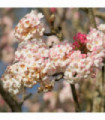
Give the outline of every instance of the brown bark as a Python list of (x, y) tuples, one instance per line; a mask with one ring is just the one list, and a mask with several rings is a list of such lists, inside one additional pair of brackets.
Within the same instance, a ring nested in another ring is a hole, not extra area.
[(12, 112), (21, 112), (21, 106), (9, 93), (4, 90), (2, 84), (0, 82), (0, 93), (5, 101), (9, 106), (10, 107)]

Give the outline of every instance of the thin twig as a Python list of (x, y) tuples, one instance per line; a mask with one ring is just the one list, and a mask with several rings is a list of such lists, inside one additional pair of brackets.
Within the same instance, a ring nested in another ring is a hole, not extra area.
[[(73, 97), (74, 102), (75, 104), (75, 108), (76, 112), (80, 112), (80, 108), (77, 96), (76, 91), (75, 85), (74, 84), (70, 84)], [(64, 75), (61, 71), (61, 73), (57, 73), (52, 76), (54, 77), (57, 76), (61, 76), (57, 78), (58, 77), (56, 77), (55, 81), (57, 81), (63, 78)]]
[(44, 33), (45, 36), (49, 36), (56, 35), (55, 33)]
[(76, 112), (80, 112), (80, 108), (77, 96), (75, 86), (74, 84), (70, 84), (72, 92), (73, 98), (75, 104), (75, 108)]
[(29, 93), (29, 94), (25, 96), (23, 101), (21, 102), (20, 103), (21, 107), (24, 102), (25, 101), (31, 97), (32, 95), (32, 93)]

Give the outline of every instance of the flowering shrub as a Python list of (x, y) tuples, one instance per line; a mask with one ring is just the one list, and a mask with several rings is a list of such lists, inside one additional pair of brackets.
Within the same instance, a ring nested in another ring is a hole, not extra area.
[(46, 92), (52, 90), (53, 87), (57, 76), (61, 74), (65, 80), (71, 83), (75, 83), (88, 77), (95, 77), (96, 72), (103, 66), (103, 61), (105, 57), (105, 34), (101, 30), (97, 30), (93, 28), (90, 31), (86, 36), (86, 34), (78, 33), (74, 38), (75, 42), (74, 43), (64, 42), (66, 41), (61, 42), (56, 45), (55, 44), (51, 47), (49, 48), (46, 44), (43, 39), (44, 31), (45, 29), (43, 24), (40, 19), (44, 16), (40, 13), (38, 14), (34, 12), (36, 11), (32, 11), (32, 12), (28, 14), (23, 18), (21, 19), (19, 23), (16, 27), (15, 30), (15, 36), (19, 42), (19, 45), (17, 50), (15, 53), (15, 57), (14, 61), (12, 65), (8, 66), (4, 74), (1, 79), (3, 83), (3, 87), (12, 94), (16, 94), (20, 92), (23, 87), (31, 87), (39, 82), (40, 86), (38, 89), (39, 92)]

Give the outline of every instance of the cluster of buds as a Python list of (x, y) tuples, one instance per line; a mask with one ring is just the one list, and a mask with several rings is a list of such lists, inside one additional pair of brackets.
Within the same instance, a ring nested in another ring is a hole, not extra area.
[(41, 14), (35, 14), (34, 10), (31, 13), (27, 15), (22, 19), (20, 21), (16, 28), (15, 33), (16, 38), (20, 41), (17, 51), (15, 53), (15, 57), (13, 65), (9, 66), (6, 71), (2, 77), (2, 80), (4, 88), (8, 90), (10, 93), (15, 94), (19, 93), (19, 92), (22, 88), (23, 87), (32, 87), (36, 84), (40, 84), (40, 87), (38, 88), (39, 92), (44, 92), (52, 90), (53, 87), (57, 76), (56, 75), (62, 74), (64, 79), (71, 83), (74, 83), (84, 79), (90, 76), (95, 76), (97, 69), (101, 68), (103, 64), (103, 60), (105, 57), (105, 34), (101, 31), (92, 28), (88, 35), (79, 33), (74, 37), (75, 42), (74, 43), (64, 42), (59, 43), (49, 48), (45, 43), (41, 37), (43, 34), (44, 30), (42, 22), (39, 20), (41, 19), (43, 15)]
[(73, 48), (76, 50), (80, 49), (78, 50), (82, 51), (80, 52), (87, 53), (86, 42), (87, 44), (87, 35), (85, 34), (83, 34), (79, 32), (79, 33), (76, 34), (73, 39), (74, 39)]

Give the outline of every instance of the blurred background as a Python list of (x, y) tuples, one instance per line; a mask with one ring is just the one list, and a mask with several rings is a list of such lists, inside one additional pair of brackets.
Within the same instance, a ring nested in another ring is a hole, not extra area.
[[(18, 46), (18, 42), (16, 40), (14, 36), (14, 29), (15, 27), (18, 23), (21, 18), (32, 10), (36, 10), (37, 12), (41, 12), (46, 16), (43, 20), (44, 24), (46, 28), (46, 32), (50, 32), (50, 29), (48, 21), (50, 15), (53, 14), (55, 15), (55, 27), (61, 27), (62, 29), (63, 35), (65, 40), (67, 40), (71, 42), (73, 42), (73, 36), (78, 32), (87, 33), (89, 30), (91, 26), (90, 27), (88, 16), (85, 10), (84, 9), (72, 8), (51, 8), (47, 9), (47, 15), (46, 12), (43, 8), (35, 9), (37, 8), (1, 8), (0, 11), (0, 77), (1, 77), (5, 70), (7, 66), (11, 64), (13, 61), (14, 57), (14, 53), (16, 50)], [(56, 82), (55, 88), (52, 92), (44, 93), (37, 93), (37, 87), (39, 86), (35, 85), (33, 88), (27, 89), (26, 88), (25, 94), (32, 93), (32, 96), (23, 103), (22, 110), (24, 112), (73, 112), (75, 111), (74, 106), (70, 85), (66, 82), (62, 80)], [(99, 107), (101, 103), (100, 98), (98, 93), (101, 79), (101, 73), (99, 73), (96, 79), (92, 78), (90, 78), (81, 82), (79, 83), (81, 84), (76, 84), (76, 88), (78, 96), (80, 107), (81, 105), (81, 111), (84, 112), (99, 111)], [(96, 24), (99, 25), (100, 23), (104, 23), (105, 17), (105, 11), (104, 7), (103, 9), (95, 8), (97, 9), (94, 9), (96, 18), (95, 16)], [(1, 96), (0, 97), (0, 112), (10, 112), (10, 109)], [(22, 99), (22, 95), (18, 95), (16, 99), (21, 100)], [(51, 38), (48, 38), (50, 37), (44, 37), (46, 43)], [(103, 17), (100, 17), (100, 14), (103, 14)]]

